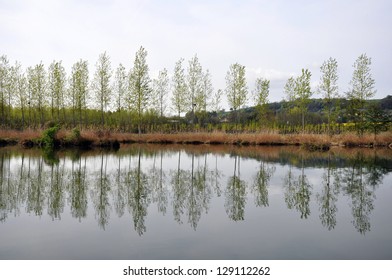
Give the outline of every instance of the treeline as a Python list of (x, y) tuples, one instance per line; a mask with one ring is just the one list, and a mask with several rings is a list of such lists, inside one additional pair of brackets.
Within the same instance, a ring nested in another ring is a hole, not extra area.
[[(337, 61), (331, 58), (324, 62), (320, 69), (322, 75), (316, 91), (312, 91), (310, 84), (311, 72), (307, 69), (302, 69), (301, 76), (289, 78), (284, 88), (286, 97), (278, 111), (268, 102), (270, 81), (262, 77), (256, 79), (253, 90), (249, 90), (246, 80), (246, 67), (238, 63), (232, 64), (226, 74), (226, 88), (215, 90), (212, 85), (210, 71), (202, 67), (197, 56), (191, 57), (186, 66), (183, 57), (176, 62), (171, 76), (166, 68), (160, 70), (157, 79), (150, 78), (146, 49), (140, 47), (135, 56), (132, 68), (128, 70), (120, 63), (116, 69), (112, 69), (110, 59), (106, 51), (100, 55), (95, 65), (95, 71), (90, 75), (87, 61), (81, 60), (73, 64), (70, 74), (67, 74), (61, 61), (54, 61), (46, 68), (42, 62), (25, 70), (18, 61), (11, 65), (6, 55), (0, 56), (0, 123), (2, 129), (35, 129), (43, 127), (48, 121), (55, 122), (66, 128), (95, 129), (104, 129), (136, 133), (211, 130), (234, 131), (255, 131), (269, 129), (277, 129), (286, 133), (301, 132), (337, 133), (341, 131), (343, 121), (362, 135), (369, 128), (375, 133), (388, 128), (391, 117), (384, 109), (366, 102), (376, 93), (374, 87), (375, 83), (370, 71), (371, 59), (364, 54), (358, 57), (353, 66), (354, 70), (349, 91), (344, 95), (340, 94), (337, 84)], [(312, 114), (308, 112), (314, 94), (320, 94), (322, 98), (322, 114)], [(227, 99), (230, 108), (230, 112), (224, 112), (221, 108), (223, 98)], [(341, 107), (342, 97), (349, 102), (342, 111)], [(250, 114), (246, 106), (254, 107), (254, 111)]]

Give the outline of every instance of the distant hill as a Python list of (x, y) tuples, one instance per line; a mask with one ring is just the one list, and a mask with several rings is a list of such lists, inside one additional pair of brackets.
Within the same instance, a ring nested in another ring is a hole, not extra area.
[[(389, 111), (387, 112), (392, 112), (392, 95), (389, 95), (382, 99), (375, 99), (369, 100), (367, 101), (368, 105), (373, 104), (378, 104), (382, 110)], [(308, 112), (313, 113), (317, 113), (322, 112), (325, 105), (322, 98), (319, 99), (311, 99), (311, 100), (308, 106)], [(279, 101), (281, 102), (277, 102), (269, 103), (268, 106), (269, 110), (275, 112), (277, 112), (282, 111), (286, 103), (285, 101)], [(344, 98), (340, 98), (339, 100), (338, 98), (340, 108), (343, 110), (347, 109), (349, 105), (349, 100), (348, 100)]]

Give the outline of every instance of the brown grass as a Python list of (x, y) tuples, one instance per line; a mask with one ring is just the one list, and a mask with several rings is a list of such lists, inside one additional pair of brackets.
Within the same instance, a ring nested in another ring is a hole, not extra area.
[(42, 131), (40, 130), (26, 130), (22, 131), (12, 130), (0, 130), (0, 139), (9, 139), (21, 141), (25, 140), (29, 140), (37, 138), (41, 136)]
[[(220, 132), (206, 133), (202, 132), (192, 133), (183, 133), (165, 134), (159, 133), (138, 135), (138, 134), (112, 132), (106, 131), (83, 130), (81, 133), (81, 138), (93, 144), (120, 142), (118, 143), (149, 143), (172, 144), (218, 144), (241, 145), (299, 145), (307, 147), (328, 147), (332, 146), (357, 147), (372, 147), (377, 146), (384, 147), (388, 146), (392, 148), (392, 131), (379, 134), (376, 138), (371, 134), (367, 134), (361, 137), (353, 133), (347, 133), (330, 137), (324, 134), (290, 134), (284, 135), (276, 133), (245, 133), (233, 134)], [(0, 130), (0, 139), (17, 141), (20, 143), (27, 140), (33, 140), (39, 138), (43, 132), (39, 130), (27, 130), (23, 131), (7, 130)], [(72, 137), (72, 131), (60, 130), (56, 137), (59, 141)]]

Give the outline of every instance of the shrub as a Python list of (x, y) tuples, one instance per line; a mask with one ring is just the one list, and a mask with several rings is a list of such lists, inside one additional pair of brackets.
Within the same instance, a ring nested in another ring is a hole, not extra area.
[(42, 132), (42, 135), (40, 139), (39, 140), (41, 146), (45, 148), (53, 148), (55, 143), (55, 137), (60, 128), (58, 125), (57, 125), (48, 128)]

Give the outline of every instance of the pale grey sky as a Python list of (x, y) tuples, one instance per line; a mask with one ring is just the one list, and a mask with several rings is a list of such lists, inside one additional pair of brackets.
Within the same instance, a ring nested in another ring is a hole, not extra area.
[(210, 69), (215, 90), (225, 87), (225, 76), (230, 64), (237, 62), (246, 66), (248, 87), (252, 91), (256, 76), (271, 79), (270, 101), (279, 101), (284, 97), (283, 87), (289, 76), (299, 74), (302, 68), (308, 68), (312, 73), (312, 83), (315, 87), (319, 81), (319, 66), (330, 57), (336, 58), (339, 64), (339, 84), (341, 94), (348, 90), (353, 70), (352, 65), (360, 54), (365, 53), (372, 58), (372, 74), (376, 81), (377, 99), (392, 93), (392, 83), (389, 69), (392, 64), (392, 0), (300, 0), (296, 1), (238, 0), (214, 0), (190, 1), (168, 0), (164, 1), (152, 0), (140, 1), (110, 0), (51, 0), (0, 0), (0, 55), (5, 54), (13, 64), (16, 59), (26, 68), (42, 61), (47, 67), (54, 60), (62, 60), (69, 74), (73, 63), (80, 59), (89, 60), (91, 78), (98, 55), (106, 50), (111, 58), (113, 70), (121, 62), (129, 69), (132, 65), (135, 53), (142, 44), (148, 52), (148, 61), (152, 78), (164, 67), (171, 73), (177, 60), (182, 57), (187, 61), (196, 53), (204, 69)]

